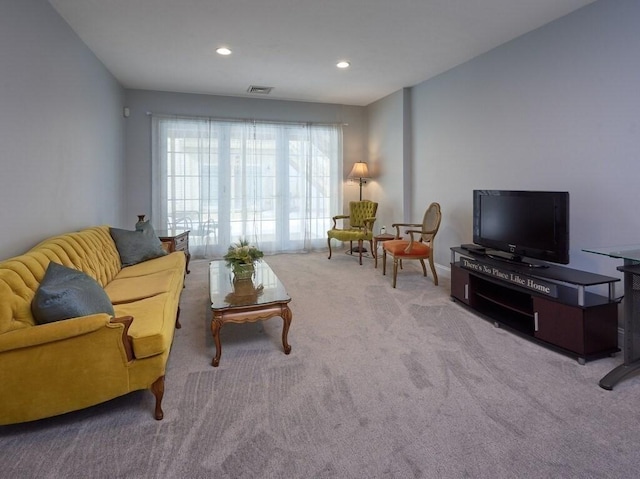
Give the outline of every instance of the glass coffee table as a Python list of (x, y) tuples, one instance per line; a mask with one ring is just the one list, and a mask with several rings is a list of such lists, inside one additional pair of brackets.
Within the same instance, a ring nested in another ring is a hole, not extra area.
[(211, 329), (216, 349), (216, 354), (212, 361), (212, 366), (217, 367), (220, 361), (221, 353), (220, 330), (225, 323), (237, 323), (254, 322), (280, 316), (283, 320), (282, 343), (285, 354), (290, 354), (291, 346), (286, 342), (292, 318), (292, 314), (288, 304), (291, 300), (281, 282), (265, 261), (255, 263), (255, 272), (252, 279), (246, 280), (234, 281), (232, 272), (223, 259), (210, 262), (209, 280), (212, 315)]

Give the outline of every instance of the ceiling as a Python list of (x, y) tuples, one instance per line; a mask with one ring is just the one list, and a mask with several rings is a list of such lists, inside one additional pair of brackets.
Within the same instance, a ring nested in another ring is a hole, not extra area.
[[(588, 4), (595, 0), (50, 0), (51, 4), (125, 88), (305, 101), (364, 106), (398, 90), (415, 85)], [(274, 87), (269, 95), (246, 93), (250, 85)], [(214, 51), (220, 46), (227, 46), (234, 52), (225, 58)], [(341, 71), (334, 64), (343, 59), (352, 63), (350, 68)]]

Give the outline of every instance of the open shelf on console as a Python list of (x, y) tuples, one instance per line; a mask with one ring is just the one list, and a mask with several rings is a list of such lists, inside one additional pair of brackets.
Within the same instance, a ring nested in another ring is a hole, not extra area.
[(532, 299), (530, 295), (517, 291), (510, 290), (501, 285), (488, 281), (476, 281), (472, 278), (469, 283), (474, 283), (471, 288), (475, 295), (474, 308), (476, 311), (498, 322), (518, 331), (528, 334), (533, 334), (534, 330), (534, 319)]

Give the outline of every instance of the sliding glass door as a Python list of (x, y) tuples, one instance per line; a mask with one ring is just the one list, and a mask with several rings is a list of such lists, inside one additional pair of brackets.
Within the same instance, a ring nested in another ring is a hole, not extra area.
[(193, 255), (203, 257), (213, 257), (223, 254), (231, 243), (245, 237), (268, 253), (310, 250), (326, 246), (326, 232), (336, 211), (341, 211), (342, 151), (340, 126), (257, 122), (221, 121), (208, 119), (161, 117), (153, 116), (153, 205), (152, 218), (155, 226), (161, 228), (189, 228)]

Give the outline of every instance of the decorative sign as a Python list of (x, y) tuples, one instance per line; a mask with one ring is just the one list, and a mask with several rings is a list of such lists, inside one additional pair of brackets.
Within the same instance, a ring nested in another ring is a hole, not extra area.
[(557, 285), (553, 283), (535, 278), (513, 271), (506, 270), (494, 265), (487, 264), (471, 259), (463, 257), (460, 260), (461, 267), (470, 270), (505, 281), (523, 288), (531, 290), (541, 294), (553, 297), (557, 297)]

